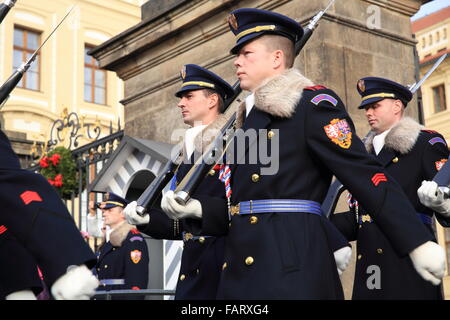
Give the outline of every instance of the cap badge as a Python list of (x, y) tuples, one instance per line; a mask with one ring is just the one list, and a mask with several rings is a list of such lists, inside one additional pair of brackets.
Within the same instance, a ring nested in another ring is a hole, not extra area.
[(232, 15), (229, 15), (228, 20), (229, 25), (235, 30), (239, 29), (238, 28), (238, 23), (236, 18), (234, 14), (230, 14)]

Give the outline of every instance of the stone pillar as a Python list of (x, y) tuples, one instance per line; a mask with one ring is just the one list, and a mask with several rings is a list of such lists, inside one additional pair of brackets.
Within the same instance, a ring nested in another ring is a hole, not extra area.
[[(271, 10), (290, 16), (305, 25), (320, 10), (326, 7), (328, 0), (307, 1), (281, 0), (169, 0), (151, 0), (142, 6), (143, 21), (139, 24), (92, 50), (92, 54), (100, 61), (101, 67), (114, 71), (125, 81), (125, 97), (122, 102), (125, 107), (125, 133), (134, 137), (151, 139), (170, 143), (173, 130), (184, 127), (174, 95), (180, 84), (179, 71), (185, 63), (194, 63), (212, 70), (231, 83), (237, 80), (234, 73), (233, 56), (228, 53), (235, 40), (227, 25), (227, 16), (231, 10), (243, 7), (251, 7)], [(386, 1), (364, 0), (337, 0), (322, 19), (312, 37), (295, 62), (295, 66), (316, 83), (332, 88), (342, 98), (355, 122), (359, 136), (364, 136), (369, 129), (362, 111), (357, 109), (360, 99), (356, 89), (356, 81), (363, 76), (378, 76), (390, 78), (406, 85), (415, 82), (414, 53), (415, 42), (411, 33), (410, 17), (417, 12), (421, 4), (428, 1), (416, 0), (396, 0)], [(350, 297), (353, 272), (352, 266), (343, 276), (346, 298)], [(413, 101), (406, 110), (409, 115), (417, 118), (417, 104)]]

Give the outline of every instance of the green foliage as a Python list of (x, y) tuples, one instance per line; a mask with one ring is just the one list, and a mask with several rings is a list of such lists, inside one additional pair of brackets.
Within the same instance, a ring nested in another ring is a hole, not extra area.
[(64, 147), (56, 147), (40, 160), (40, 172), (57, 191), (63, 199), (70, 199), (73, 192), (77, 193), (77, 172), (75, 160), (73, 159), (71, 151)]

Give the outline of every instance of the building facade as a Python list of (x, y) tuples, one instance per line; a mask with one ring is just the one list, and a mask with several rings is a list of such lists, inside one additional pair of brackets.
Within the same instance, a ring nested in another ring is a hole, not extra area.
[[(415, 35), (417, 42), (417, 48), (421, 78), (425, 75), (439, 58), (443, 55), (450, 52), (450, 3), (449, 6), (412, 22), (412, 29)], [(450, 57), (448, 56), (424, 83), (421, 88), (423, 109), (426, 127), (439, 132), (444, 136), (448, 144), (450, 144)], [(444, 279), (444, 292), (447, 299), (450, 299), (450, 229), (440, 227), (438, 223), (437, 227), (438, 241), (446, 249), (447, 255), (447, 275)]]
[[(15, 151), (23, 158), (29, 156), (32, 150), (39, 154), (41, 148), (50, 138), (52, 125), (55, 120), (62, 119), (72, 113), (76, 113), (80, 127), (79, 134), (83, 134), (78, 146), (93, 140), (96, 135), (91, 131), (95, 126), (101, 129), (101, 136), (108, 135), (110, 127), (114, 130), (118, 129), (119, 119), (123, 119), (123, 107), (119, 102), (123, 97), (123, 83), (114, 73), (100, 69), (96, 60), (86, 54), (88, 50), (102, 43), (140, 21), (140, 0), (19, 0), (9, 13), (0, 27), (0, 78), (2, 83), (25, 61), (33, 54), (69, 10), (73, 9), (68, 17), (46, 43), (31, 66), (0, 111), (1, 126), (11, 138)], [(23, 166), (29, 166), (29, 162), (22, 162)], [(40, 143), (32, 148), (35, 141)], [(62, 132), (68, 136), (70, 132)], [(69, 121), (74, 119), (73, 115)]]

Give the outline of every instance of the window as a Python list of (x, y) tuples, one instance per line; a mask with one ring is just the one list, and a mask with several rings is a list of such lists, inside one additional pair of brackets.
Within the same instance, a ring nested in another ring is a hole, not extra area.
[(440, 42), (440, 32), (438, 31), (436, 35), (436, 41), (439, 42)]
[(424, 37), (422, 39), (422, 49), (425, 48), (426, 44), (426, 41)]
[[(40, 33), (16, 26), (14, 28), (14, 41), (13, 64), (13, 70), (15, 71), (22, 63), (27, 61), (31, 57), (34, 52), (40, 45)], [(21, 80), (18, 84), (19, 87), (38, 91), (40, 88), (40, 54), (38, 54), (35, 60), (31, 65), (28, 71), (23, 76)]]
[(445, 88), (444, 84), (440, 85), (432, 88), (433, 92), (434, 102), (434, 109), (435, 113), (437, 113), (446, 110), (446, 105)]
[(447, 30), (446, 27), (443, 31), (443, 39), (447, 39)]
[(429, 45), (431, 46), (433, 41), (432, 36), (433, 35), (429, 35)]
[(87, 45), (85, 46), (84, 61), (84, 100), (91, 103), (100, 104), (106, 105), (106, 71), (100, 69), (97, 60), (93, 57), (88, 55), (87, 52), (93, 47)]

